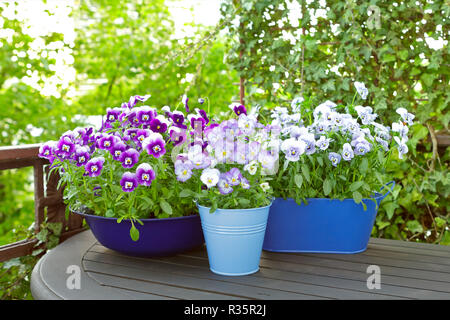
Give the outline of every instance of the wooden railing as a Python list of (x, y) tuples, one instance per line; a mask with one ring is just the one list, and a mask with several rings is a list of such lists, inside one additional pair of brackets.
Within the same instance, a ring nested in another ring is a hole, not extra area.
[[(41, 224), (45, 221), (50, 222), (58, 222), (62, 223), (63, 231), (60, 237), (60, 242), (83, 230), (83, 220), (79, 215), (70, 214), (67, 220), (65, 216), (66, 207), (62, 200), (63, 192), (63, 188), (57, 189), (59, 178), (58, 173), (53, 173), (48, 177), (48, 168), (44, 169), (47, 164), (49, 164), (47, 160), (38, 157), (39, 145), (24, 145), (26, 146), (0, 147), (0, 170), (4, 170), (28, 167), (33, 167), (34, 173), (34, 196), (35, 204), (34, 221), (35, 233), (39, 232)], [(28, 255), (32, 253), (37, 243), (37, 239), (27, 239), (0, 247), (0, 262), (14, 258)]]

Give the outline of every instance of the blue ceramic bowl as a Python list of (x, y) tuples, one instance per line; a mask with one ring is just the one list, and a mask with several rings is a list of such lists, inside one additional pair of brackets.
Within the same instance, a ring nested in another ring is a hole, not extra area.
[(190, 250), (203, 245), (204, 241), (200, 218), (199, 215), (193, 215), (180, 217), (157, 219), (141, 219), (143, 226), (138, 223), (134, 223), (135, 227), (139, 230), (140, 236), (138, 241), (133, 241), (130, 236), (131, 221), (123, 219), (121, 223), (117, 223), (117, 219), (113, 218), (98, 216), (75, 212), (85, 218), (93, 234), (100, 244), (112, 250), (122, 253), (126, 255), (144, 257), (169, 256)]

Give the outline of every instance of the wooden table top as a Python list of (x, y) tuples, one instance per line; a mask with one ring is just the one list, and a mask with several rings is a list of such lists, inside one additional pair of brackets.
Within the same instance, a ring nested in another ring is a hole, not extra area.
[[(108, 249), (99, 244), (90, 231), (85, 231), (69, 239), (44, 255), (34, 269), (31, 281), (31, 291), (35, 299), (120, 299), (209, 300), (260, 299), (283, 300), (318, 299), (450, 299), (450, 247), (445, 246), (371, 238), (367, 251), (357, 254), (318, 254), (276, 253), (263, 251), (259, 271), (251, 275), (235, 277), (220, 276), (210, 271), (205, 247), (176, 256), (160, 258), (138, 258), (126, 256)], [(367, 269), (371, 264), (380, 267), (380, 289), (368, 289), (367, 280), (372, 274)], [(73, 279), (79, 274), (79, 282)]]

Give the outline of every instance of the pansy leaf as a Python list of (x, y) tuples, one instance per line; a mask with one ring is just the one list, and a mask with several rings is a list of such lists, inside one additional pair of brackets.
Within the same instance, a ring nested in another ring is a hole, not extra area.
[(350, 186), (350, 191), (353, 192), (359, 189), (364, 183), (363, 181), (357, 181), (353, 182)]
[(108, 209), (105, 213), (105, 216), (108, 217), (114, 217), (114, 211), (112, 209)]
[(137, 228), (133, 225), (132, 226), (130, 230), (130, 236), (132, 240), (136, 242), (137, 241), (139, 240), (139, 232)]
[(296, 185), (299, 189), (301, 188), (303, 181), (302, 175), (298, 174), (297, 173), (294, 177), (294, 181)]
[(179, 197), (182, 198), (188, 197), (192, 195), (192, 191), (188, 189), (184, 189), (179, 193)]
[(363, 158), (359, 167), (359, 168), (361, 172), (362, 173), (366, 173), (368, 169), (369, 164), (367, 158)]
[(331, 193), (332, 185), (331, 181), (327, 178), (327, 180), (326, 178), (323, 184), (323, 188), (324, 194), (326, 196), (330, 194)]
[(317, 162), (318, 162), (320, 166), (323, 166), (323, 160), (321, 156), (318, 156), (317, 158)]
[(303, 164), (301, 167), (301, 168), (303, 175), (308, 182), (310, 182), (310, 174), (309, 167), (307, 165)]
[(161, 199), (160, 204), (162, 210), (169, 215), (172, 215), (172, 208), (168, 202), (163, 199)]
[(356, 191), (354, 191), (353, 194), (353, 198), (356, 204), (357, 203), (361, 203), (362, 199), (362, 196), (360, 192)]

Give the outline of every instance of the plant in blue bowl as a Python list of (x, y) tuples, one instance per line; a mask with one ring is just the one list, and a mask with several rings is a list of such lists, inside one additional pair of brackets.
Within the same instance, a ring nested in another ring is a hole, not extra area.
[(184, 155), (180, 154), (175, 164), (175, 171), (181, 174), (187, 169), (189, 176), (185, 182), (185, 189), (180, 196), (196, 199), (205, 239), (209, 263), (211, 271), (220, 275), (233, 276), (247, 275), (258, 271), (268, 216), (273, 197), (269, 182), (279, 155), (272, 152), (270, 141), (271, 128), (262, 126), (252, 114), (247, 115), (244, 105), (232, 105), (233, 115), (230, 119), (200, 129), (201, 133)]
[(186, 112), (171, 111), (169, 107), (163, 107), (161, 112), (145, 104), (149, 96), (132, 96), (129, 101), (118, 107), (107, 109), (102, 126), (97, 131), (92, 128), (80, 128), (64, 133), (58, 141), (50, 141), (40, 147), (40, 156), (49, 160), (53, 171), (58, 171), (61, 177), (60, 183), (65, 186), (64, 199), (71, 211), (84, 217), (97, 240), (104, 246), (122, 253), (135, 256), (158, 256), (169, 255), (189, 250), (204, 243), (200, 220), (195, 204), (191, 199), (179, 197), (185, 176), (174, 168), (171, 154), (187, 143), (188, 139), (192, 132), (188, 118), (197, 117), (199, 112), (206, 116), (202, 109), (188, 116), (189, 108), (185, 100)]
[(354, 83), (357, 91), (352, 102), (347, 104), (338, 104), (328, 101), (318, 104), (313, 103), (313, 99), (295, 98), (289, 107), (278, 107), (271, 111), (271, 125), (279, 127), (280, 131), (278, 146), (280, 153), (280, 162), (279, 169), (271, 184), (276, 198), (271, 208), (264, 245), (264, 250), (284, 252), (354, 253), (364, 251), (367, 246), (380, 202), (394, 187), (394, 183), (386, 181), (385, 168), (392, 157), (402, 158), (408, 151), (408, 129), (415, 117), (404, 108), (396, 109), (399, 120), (388, 126), (384, 125), (370, 106), (355, 105), (358, 97), (366, 99), (368, 92), (363, 83)]

